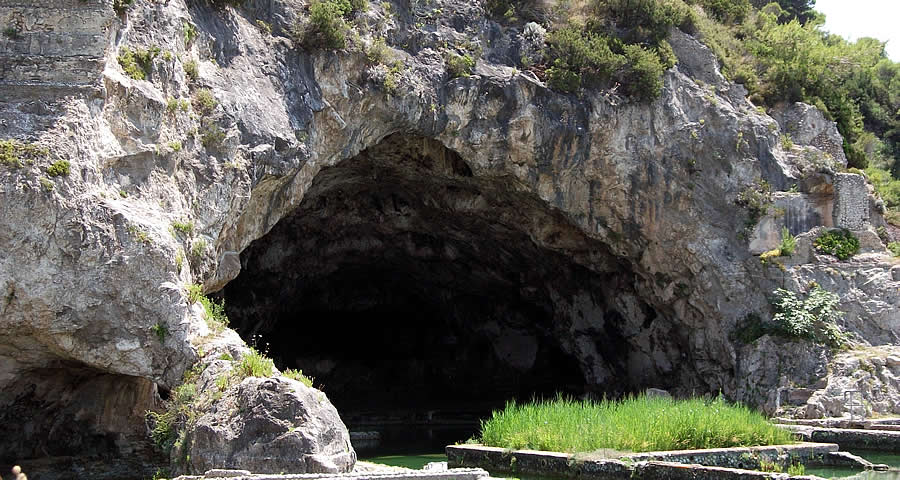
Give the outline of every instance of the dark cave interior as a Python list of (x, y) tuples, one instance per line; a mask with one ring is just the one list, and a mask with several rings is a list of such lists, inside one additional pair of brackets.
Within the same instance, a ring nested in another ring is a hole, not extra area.
[(588, 239), (560, 213), (507, 177), (478, 177), (460, 157), (434, 140), (393, 134), (375, 146), (318, 174), (299, 207), (241, 253), (242, 273), (222, 291), (231, 325), (250, 343), (267, 352), (280, 368), (299, 368), (326, 392), (347, 422), (402, 411), (477, 411), (482, 415), (512, 399), (525, 400), (562, 394), (579, 396), (592, 388), (585, 379), (585, 362), (608, 362), (611, 369), (623, 368), (625, 346), (612, 310), (598, 332), (601, 358), (579, 358), (571, 338), (571, 307), (561, 307), (574, 291), (598, 290), (621, 276), (623, 270), (603, 244)]

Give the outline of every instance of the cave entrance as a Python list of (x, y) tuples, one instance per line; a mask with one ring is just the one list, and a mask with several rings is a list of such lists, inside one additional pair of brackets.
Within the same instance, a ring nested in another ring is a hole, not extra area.
[[(241, 253), (242, 273), (223, 290), (231, 325), (248, 341), (266, 350), (280, 368), (299, 368), (326, 392), (352, 430), (366, 430), (369, 423), (404, 425), (438, 423), (462, 425), (471, 436), (479, 419), (512, 399), (524, 400), (561, 394), (579, 395), (594, 387), (585, 378), (599, 358), (583, 358), (573, 338), (573, 292), (598, 291), (605, 275), (617, 271), (603, 245), (592, 243), (561, 214), (507, 177), (477, 177), (459, 155), (433, 140), (396, 134), (354, 157), (319, 173), (298, 208)], [(603, 333), (604, 355), (617, 358), (622, 344), (614, 331)]]

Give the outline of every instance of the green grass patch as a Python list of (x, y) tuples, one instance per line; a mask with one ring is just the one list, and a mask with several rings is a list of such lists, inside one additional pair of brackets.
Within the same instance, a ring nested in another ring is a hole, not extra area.
[(187, 235), (191, 235), (194, 229), (194, 223), (191, 221), (173, 221), (171, 225), (174, 230), (180, 233)]
[(190, 284), (186, 286), (187, 299), (191, 303), (200, 303), (204, 310), (206, 322), (211, 331), (215, 334), (221, 333), (227, 327), (229, 320), (225, 311), (224, 303), (224, 299), (217, 303), (202, 293), (202, 286), (198, 284)]
[(637, 452), (785, 444), (795, 443), (791, 433), (773, 426), (762, 414), (741, 405), (731, 405), (722, 398), (678, 400), (660, 397), (635, 396), (619, 400), (575, 400), (558, 397), (554, 400), (524, 404), (508, 403), (504, 410), (494, 412), (490, 419), (482, 422), (480, 440), (485, 445), (513, 449), (530, 449), (567, 452), (589, 452), (601, 449)]
[(284, 376), (291, 379), (296, 380), (302, 383), (308, 387), (313, 387), (313, 379), (303, 374), (301, 370), (290, 369), (286, 369), (283, 373)]
[(275, 370), (273, 361), (257, 351), (257, 350), (251, 347), (249, 352), (243, 355), (236, 368), (238, 375), (243, 378), (248, 377), (271, 377)]

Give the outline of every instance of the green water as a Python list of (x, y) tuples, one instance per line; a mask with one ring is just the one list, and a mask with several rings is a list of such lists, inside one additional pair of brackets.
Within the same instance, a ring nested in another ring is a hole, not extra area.
[[(814, 475), (828, 479), (863, 480), (900, 480), (900, 454), (885, 452), (864, 452), (854, 453), (876, 464), (885, 464), (899, 470), (884, 472), (865, 471), (861, 472), (857, 469), (847, 468), (822, 467), (816, 468), (806, 468), (805, 474)], [(448, 461), (445, 453), (426, 453), (414, 455), (384, 455), (372, 457), (360, 458), (363, 461), (414, 469), (422, 469), (427, 463)]]
[(434, 462), (444, 462), (448, 460), (444, 453), (429, 453), (431, 454), (408, 455), (387, 455), (360, 459), (364, 461), (387, 465), (415, 469), (422, 469), (427, 463)]
[(847, 468), (824, 467), (816, 468), (806, 468), (805, 473), (809, 475), (814, 475), (830, 479), (877, 480), (900, 480), (900, 454), (890, 452), (864, 451), (858, 451), (853, 453), (876, 464), (884, 464), (888, 465), (893, 469), (899, 469), (894, 471), (881, 472), (867, 471), (861, 471), (857, 469)]

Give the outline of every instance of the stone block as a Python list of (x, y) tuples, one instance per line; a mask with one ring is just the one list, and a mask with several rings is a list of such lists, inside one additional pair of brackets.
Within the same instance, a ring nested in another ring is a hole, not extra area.
[(837, 173), (834, 177), (834, 185), (835, 193), (834, 198), (833, 223), (835, 227), (853, 230), (863, 230), (868, 223), (869, 215), (868, 189), (864, 178), (860, 175), (848, 173)]

